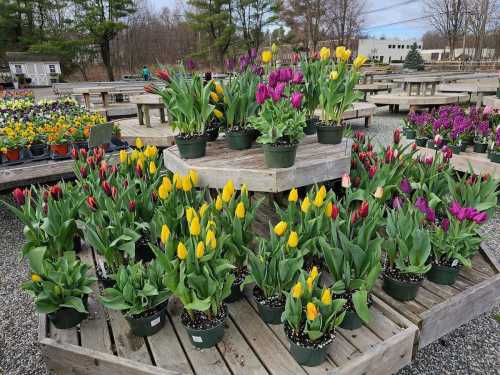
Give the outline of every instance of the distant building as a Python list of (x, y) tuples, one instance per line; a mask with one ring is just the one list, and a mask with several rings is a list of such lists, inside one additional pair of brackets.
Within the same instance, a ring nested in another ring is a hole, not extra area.
[(400, 62), (404, 61), (411, 47), (415, 43), (417, 43), (417, 50), (421, 51), (422, 47), (422, 40), (410, 40), (388, 39), (359, 39), (358, 50), (358, 54), (362, 54), (368, 57), (370, 60), (383, 63)]
[[(425, 62), (450, 61), (450, 51), (448, 47), (443, 49), (427, 49), (421, 51), (421, 55)], [(495, 58), (495, 49), (484, 48), (482, 51), (482, 59), (490, 60)], [(473, 59), (475, 50), (472, 48), (465, 48), (465, 55), (467, 61)], [(462, 60), (463, 52), (463, 48), (456, 48), (454, 51), (454, 60)]]
[(18, 82), (21, 86), (23, 83), (32, 86), (48, 86), (59, 81), (59, 77), (61, 73), (60, 63), (58, 59), (53, 57), (23, 52), (6, 52), (6, 58), (13, 80)]

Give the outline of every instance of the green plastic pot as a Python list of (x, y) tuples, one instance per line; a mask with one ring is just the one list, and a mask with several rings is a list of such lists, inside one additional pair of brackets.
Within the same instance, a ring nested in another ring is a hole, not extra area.
[(164, 302), (162, 307), (158, 309), (156, 313), (148, 316), (142, 317), (138, 317), (124, 316), (128, 323), (132, 332), (136, 336), (143, 337), (150, 336), (156, 333), (165, 325), (166, 317), (167, 306), (167, 302)]
[(207, 141), (205, 137), (203, 136), (194, 137), (189, 139), (184, 139), (177, 136), (176, 135), (175, 140), (177, 145), (180, 153), (180, 156), (185, 159), (189, 159), (200, 158), (205, 156), (206, 150), (206, 145)]
[(417, 146), (422, 147), (426, 147), (426, 145), (428, 140), (429, 139), (424, 137), (422, 138), (416, 138), (416, 141), (415, 142)]
[(340, 323), (340, 328), (346, 329), (349, 330), (354, 330), (359, 328), (362, 326), (363, 322), (359, 317), (355, 311), (353, 311), (347, 310), (343, 320), (341, 324)]
[(287, 168), (293, 166), (295, 162), (297, 147), (297, 145), (273, 145), (267, 144), (263, 146), (264, 152), (265, 163), (268, 168)]
[(492, 151), (490, 154), (490, 160), (495, 163), (500, 163), (500, 152), (498, 152)]
[(496, 91), (496, 98), (499, 99), (500, 99), (500, 87), (498, 87)]
[(400, 301), (406, 301), (415, 299), (417, 294), (418, 290), (422, 283), (422, 281), (416, 282), (405, 282), (397, 280), (391, 277), (384, 274), (384, 278), (383, 287), (384, 291), (388, 293), (392, 297)]
[(306, 127), (303, 128), (304, 133), (307, 135), (312, 135), (316, 133), (317, 132), (316, 125), (319, 121), (319, 118), (316, 116), (309, 118), (306, 121)]
[(242, 299), (244, 294), (241, 290), (240, 286), (243, 281), (243, 279), (238, 283), (233, 283), (231, 287), (231, 292), (229, 296), (224, 300), (224, 302), (229, 303), (235, 302), (240, 300)]
[(264, 304), (256, 300), (259, 313), (263, 321), (267, 324), (281, 324), (281, 316), (284, 310), (285, 306), (277, 307), (271, 307)]
[(244, 129), (243, 131), (231, 132), (227, 132), (226, 135), (229, 144), (229, 148), (235, 150), (242, 150), (251, 148), (252, 139), (252, 135)]
[(193, 346), (203, 349), (212, 347), (216, 345), (223, 338), (225, 321), (226, 317), (217, 324), (217, 325), (208, 329), (194, 329), (187, 326), (184, 326), (188, 334), (190, 340)]
[(410, 129), (407, 129), (406, 134), (407, 139), (412, 139), (410, 140), (416, 139), (416, 130), (412, 129), (408, 128)]
[(461, 152), (465, 152), (468, 146), (468, 144), (462, 142), (460, 146), (460, 150)]
[(410, 128), (406, 127), (402, 127), (402, 133), (404, 136), (408, 136), (407, 135), (408, 130), (410, 130)]
[(63, 307), (56, 311), (48, 314), (48, 317), (50, 321), (56, 328), (61, 329), (69, 329), (74, 327), (87, 317), (87, 313), (81, 313), (76, 310), (72, 308)]
[(487, 158), (491, 161), (492, 150), (490, 149), (488, 149), (486, 153), (487, 153)]
[(293, 342), (289, 339), (290, 345), (290, 352), (293, 357), (297, 362), (299, 364), (303, 366), (308, 366), (310, 367), (317, 366), (324, 362), (326, 355), (328, 349), (330, 344), (328, 344), (318, 348), (301, 346)]
[(485, 153), (487, 149), (488, 144), (486, 143), (474, 143), (473, 150), (474, 152), (479, 153)]
[(440, 265), (433, 263), (431, 268), (427, 274), (428, 280), (441, 285), (453, 285), (457, 278), (459, 271), (459, 267), (453, 267), (442, 265)]
[(318, 142), (322, 144), (337, 144), (341, 143), (344, 129), (343, 125), (339, 126), (335, 125), (324, 125), (316, 124)]
[(450, 145), (447, 147), (449, 147), (454, 155), (456, 155), (460, 154), (461, 150), (460, 146), (454, 145)]

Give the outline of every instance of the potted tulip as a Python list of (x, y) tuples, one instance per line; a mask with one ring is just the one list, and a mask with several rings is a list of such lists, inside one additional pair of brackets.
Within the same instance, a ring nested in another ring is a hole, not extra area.
[[(296, 281), (303, 265), (303, 253), (298, 247), (299, 239), (297, 233), (292, 230), (288, 230), (288, 224), (282, 220), (273, 228), (270, 224), (270, 239), (266, 239), (260, 238), (257, 253), (249, 252), (248, 256), (248, 260), (250, 268), (250, 273), (245, 280), (243, 285), (251, 283), (255, 283), (253, 294), (255, 298), (260, 315), (264, 322), (268, 324), (279, 324), (281, 321), (281, 315), (284, 310), (285, 304), (285, 297), (283, 292), (289, 290)], [(315, 268), (314, 278), (318, 277), (318, 272)]]
[(180, 132), (175, 138), (181, 157), (186, 159), (199, 158), (205, 155), (207, 139), (205, 135), (205, 127), (215, 107), (210, 101), (210, 97), (211, 89), (209, 84), (205, 85), (202, 78), (197, 75), (193, 75), (192, 79), (188, 80), (183, 69), (167, 77), (165, 89), (152, 86), (148, 88), (148, 91), (159, 95), (163, 98), (169, 115), (170, 123), (173, 129)]
[(460, 266), (471, 267), (471, 258), (477, 251), (482, 240), (480, 236), (476, 232), (478, 225), (483, 223), (487, 220), (488, 216), (485, 211), (481, 212), (471, 207), (462, 207), (457, 201), (453, 201), (450, 206), (447, 217), (443, 218), (439, 226), (436, 226), (435, 230), (431, 232), (432, 254), (431, 268), (427, 274), (427, 278), (433, 282), (444, 285), (453, 285), (457, 278)]
[(299, 364), (305, 366), (317, 366), (323, 362), (329, 347), (335, 336), (335, 329), (344, 319), (345, 312), (343, 307), (347, 300), (341, 299), (334, 299), (333, 292), (330, 288), (318, 286), (318, 277), (313, 280), (302, 272), (296, 284), (291, 288), (290, 292), (285, 292), (286, 298), (286, 306), (282, 316), (284, 324), (284, 330), (290, 343), (290, 353)]
[(500, 163), (500, 126), (497, 126), (496, 131), (493, 136), (492, 146), (489, 154), (489, 158), (492, 162), (496, 163)]
[(170, 292), (166, 285), (166, 281), (169, 276), (161, 264), (161, 262), (153, 261), (146, 266), (141, 262), (128, 264), (127, 266), (121, 265), (115, 277), (116, 282), (112, 288), (106, 288), (103, 292), (101, 299), (104, 306), (110, 309), (121, 311), (128, 323), (133, 334), (137, 336), (143, 337), (152, 335), (159, 331), (165, 324), (167, 304)]
[(295, 162), (296, 152), (299, 141), (304, 136), (303, 129), (305, 125), (305, 114), (300, 110), (302, 103), (302, 94), (294, 88), (292, 81), (294, 72), (291, 68), (281, 68), (270, 73), (268, 85), (261, 83), (257, 84), (256, 100), (260, 106), (259, 116), (253, 116), (249, 118), (249, 122), (252, 127), (259, 131), (262, 135), (257, 138), (257, 142), (264, 145), (264, 155), (267, 168), (287, 168), (293, 166)]
[(317, 125), (318, 142), (325, 144), (337, 144), (341, 142), (344, 130), (344, 125), (342, 124), (344, 112), (348, 110), (355, 101), (359, 100), (363, 95), (359, 92), (354, 90), (355, 85), (359, 82), (360, 76), (359, 70), (363, 64), (368, 60), (364, 55), (358, 55), (354, 61), (351, 69), (348, 68), (347, 62), (352, 52), (341, 46), (336, 49), (337, 62), (330, 72), (325, 72), (319, 83), (321, 92), (320, 98), (323, 114), (323, 122)]
[[(307, 135), (311, 135), (316, 133), (316, 126), (319, 122), (319, 117), (315, 115), (315, 110), (318, 108), (320, 99), (320, 87), (319, 83), (324, 72), (329, 62), (331, 53), (330, 49), (326, 47), (323, 47), (320, 52), (320, 59), (315, 59), (311, 57), (305, 56), (301, 59), (300, 68), (301, 74), (303, 74), (301, 90), (304, 99), (303, 106), (306, 113), (306, 126), (303, 131)], [(299, 75), (298, 78), (302, 78)]]
[(88, 296), (92, 291), (91, 286), (95, 282), (95, 278), (87, 275), (90, 266), (77, 259), (74, 252), (65, 252), (63, 256), (56, 259), (32, 257), (30, 260), (30, 267), (32, 271), (31, 281), (25, 282), (21, 287), (34, 297), (36, 309), (40, 313), (46, 314), (53, 325), (59, 329), (68, 329), (74, 327), (87, 317), (88, 313), (86, 306)]
[(415, 298), (424, 276), (431, 268), (427, 261), (431, 251), (431, 245), (429, 232), (421, 227), (421, 214), (409, 204), (398, 210), (388, 212), (386, 228), (388, 239), (383, 243), (388, 256), (383, 276), (383, 289), (392, 297), (401, 301), (411, 300)]
[(490, 134), (491, 132), (490, 127), (488, 121), (482, 121), (476, 124), (473, 151), (479, 153), (486, 153), (487, 148)]

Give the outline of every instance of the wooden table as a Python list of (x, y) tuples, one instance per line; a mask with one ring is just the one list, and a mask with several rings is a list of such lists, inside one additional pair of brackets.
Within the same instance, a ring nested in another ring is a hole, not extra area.
[(463, 94), (450, 95), (440, 94), (436, 94), (431, 96), (427, 95), (428, 96), (421, 95), (419, 96), (403, 94), (379, 94), (370, 96), (366, 99), (369, 103), (373, 103), (378, 106), (389, 105), (390, 111), (398, 112), (400, 105), (408, 105), (411, 113), (421, 108), (436, 108), (443, 105), (458, 103), (467, 101), (467, 95)]
[[(441, 82), (441, 78), (437, 77), (407, 77), (400, 79), (395, 79), (394, 82), (399, 82), (403, 83), (403, 89), (408, 96), (433, 96), (436, 92), (436, 88), (437, 84)], [(414, 94), (413, 88), (416, 89)]]
[(160, 112), (160, 119), (161, 123), (166, 123), (165, 112), (165, 105), (163, 99), (159, 95), (151, 94), (143, 94), (141, 95), (130, 96), (130, 103), (137, 104), (137, 110), (139, 121), (139, 125), (146, 125), (146, 127), (151, 127), (150, 109), (157, 108)]
[(161, 122), (160, 118), (156, 116), (151, 116), (151, 127), (138, 126), (138, 118), (129, 118), (116, 120), (115, 123), (120, 127), (122, 140), (127, 142), (132, 145), (135, 144), (136, 138), (141, 138), (144, 144), (154, 145), (162, 148), (171, 146), (175, 144), (175, 137), (176, 133), (172, 129), (167, 123)]
[[(342, 120), (349, 120), (361, 118), (364, 118), (365, 127), (369, 127), (372, 122), (373, 116), (376, 110), (376, 105), (370, 103), (362, 102), (355, 102), (349, 110), (345, 111), (342, 117)], [(315, 111), (315, 115), (323, 119), (323, 113), (320, 108)]]
[(491, 106), (495, 109), (500, 110), (500, 98), (498, 98), (495, 96), (485, 96), (483, 100), (485, 105), (487, 105)]
[(107, 107), (109, 103), (109, 93), (114, 90), (114, 86), (92, 86), (94, 87), (74, 88), (72, 93), (82, 95), (84, 99), (85, 107), (89, 110), (91, 106), (90, 95), (95, 94), (99, 94), (102, 101), (103, 107)]
[(265, 167), (263, 149), (257, 144), (246, 150), (231, 150), (228, 146), (226, 141), (222, 139), (207, 144), (206, 156), (202, 158), (185, 160), (181, 158), (177, 146), (173, 146), (164, 150), (164, 164), (167, 169), (185, 174), (192, 168), (199, 173), (200, 185), (218, 189), (223, 187), (230, 178), (237, 187), (246, 183), (250, 191), (275, 193), (285, 191), (295, 187), (306, 186), (339, 178), (350, 171), (351, 141), (346, 139), (339, 145), (326, 145), (317, 143), (317, 135), (304, 137), (298, 146), (295, 165), (289, 168), (273, 169)]
[(364, 96), (363, 100), (366, 101), (368, 92), (370, 94), (375, 94), (382, 91), (386, 91), (391, 94), (392, 88), (392, 84), (386, 83), (364, 83), (362, 84), (358, 84), (355, 86), (355, 90), (362, 92), (363, 92)]
[(461, 84), (456, 83), (452, 84), (441, 84), (437, 86), (437, 90), (440, 92), (463, 93), (467, 93), (469, 96), (469, 103), (473, 94), (477, 96), (476, 106), (479, 107), (483, 104), (483, 98), (485, 94), (496, 93), (497, 87), (492, 85), (470, 84)]

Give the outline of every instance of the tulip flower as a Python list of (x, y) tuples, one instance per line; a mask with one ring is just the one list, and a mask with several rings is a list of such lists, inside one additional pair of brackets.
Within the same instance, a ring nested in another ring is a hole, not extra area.
[(196, 66), (195, 62), (191, 59), (188, 59), (185, 64), (185, 66), (187, 70), (191, 71), (195, 70)]
[(216, 246), (217, 246), (217, 242), (216, 238), (215, 233), (213, 230), (209, 229), (206, 234), (205, 244), (211, 248), (209, 249), (215, 250)]
[(279, 82), (274, 89), (270, 88), (269, 89), (269, 94), (271, 98), (274, 102), (277, 102), (282, 98), (284, 90), (286, 86), (283, 82)]
[(352, 186), (356, 188), (358, 188), (359, 187), (361, 183), (361, 179), (360, 176), (355, 176), (352, 182)]
[(301, 58), (299, 53), (292, 53), (292, 58), (291, 56), (292, 63), (293, 65), (297, 65), (300, 61)]
[(286, 222), (282, 221), (280, 221), (274, 228), (274, 232), (276, 235), (281, 237), (284, 234), (288, 227), (288, 225)]
[(374, 197), (378, 199), (382, 199), (383, 195), (384, 195), (384, 191), (383, 187), (379, 186), (378, 186), (374, 194)]
[(367, 201), (363, 201), (360, 206), (358, 210), (358, 213), (361, 218), (364, 218), (368, 216), (369, 210), (369, 204)]
[(182, 190), (185, 192), (188, 192), (192, 190), (193, 186), (191, 180), (192, 179), (188, 176), (182, 176), (181, 179), (182, 186)]
[(87, 158), (88, 153), (86, 148), (80, 148), (80, 150), (79, 151), (82, 158), (85, 159)]
[(328, 203), (325, 208), (325, 216), (330, 217), (331, 217), (332, 214), (333, 204), (332, 202), (328, 202)]
[(157, 152), (158, 151), (156, 146), (152, 145), (148, 145), (145, 150), (144, 153), (145, 156), (149, 158), (152, 158), (156, 156)]
[(213, 112), (217, 119), (219, 119), (219, 120), (223, 118), (224, 114), (219, 110), (215, 108), (214, 107)]
[(488, 115), (492, 113), (493, 111), (493, 107), (490, 105), (486, 105), (483, 110), (483, 115)]
[(401, 133), (400, 129), (398, 128), (396, 128), (393, 133), (393, 143), (397, 145), (400, 143)]
[(199, 241), (197, 245), (195, 253), (197, 258), (199, 259), (199, 258), (203, 257), (203, 256), (205, 252), (205, 246), (203, 242), (201, 241)]
[(388, 163), (392, 162), (393, 159), (394, 161), (394, 153), (393, 149), (389, 146), (386, 151), (385, 156), (385, 162)]
[(179, 242), (178, 246), (177, 247), (177, 256), (181, 261), (186, 259), (188, 254), (187, 248), (186, 247), (183, 242)]
[(341, 184), (342, 187), (347, 189), (351, 187), (351, 183), (350, 176), (347, 174), (345, 173), (342, 175)]
[(25, 204), (25, 200), (26, 194), (25, 196), (25, 191), (19, 188), (15, 188), (12, 193), (13, 199), (15, 203), (19, 206), (21, 206)]
[(329, 59), (331, 55), (331, 51), (330, 48), (324, 47), (322, 47), (319, 52), (320, 59), (323, 60), (327, 60)]
[(412, 192), (412, 188), (410, 183), (408, 179), (406, 178), (400, 182), (400, 187), (401, 191), (405, 193), (405, 194), (409, 194)]
[(395, 196), (393, 199), (392, 204), (392, 208), (395, 209), (401, 209), (403, 207), (404, 201), (400, 196)]
[(326, 288), (324, 288), (321, 295), (321, 303), (324, 305), (330, 305), (332, 302), (332, 298), (331, 294), (330, 289)]
[(172, 183), (168, 176), (164, 176), (162, 180), (162, 184), (160, 185), (163, 185), (167, 191), (167, 192), (171, 192), (173, 188), (172, 185)]
[(228, 180), (228, 181), (224, 187), (223, 189), (222, 196), (222, 200), (226, 203), (228, 203), (232, 198), (235, 191), (234, 184), (232, 180)]
[(126, 163), (128, 158), (128, 154), (126, 150), (120, 150), (119, 155), (119, 159), (121, 164), (125, 164)]
[(77, 160), (79, 159), (79, 155), (77, 150), (74, 146), (71, 151), (71, 156), (73, 160)]
[(156, 173), (157, 172), (157, 168), (155, 163), (154, 161), (150, 161), (149, 168), (149, 173), (152, 175)]
[(158, 189), (158, 195), (161, 200), (165, 200), (168, 197), (169, 193), (169, 192), (167, 188), (164, 184), (161, 184)]
[(337, 220), (335, 219), (339, 216), (340, 210), (340, 208), (334, 204), (332, 204), (332, 208), (331, 217), (333, 220)]
[(111, 189), (111, 198), (112, 196), (113, 200), (117, 200), (116, 199), (118, 195), (118, 190), (114, 185)]
[(167, 224), (163, 224), (162, 227), (160, 238), (161, 242), (165, 245), (169, 238), (171, 233), (169, 228)]
[(298, 190), (296, 188), (292, 188), (290, 191), (288, 198), (288, 201), (291, 202), (297, 202), (298, 198)]
[(305, 197), (301, 204), (301, 210), (303, 213), (307, 213), (309, 210), (311, 204), (309, 198), (307, 197)]
[(258, 83), (257, 85), (256, 96), (256, 102), (260, 105), (264, 103), (269, 96), (269, 92), (268, 88), (265, 84), (261, 83)]
[(448, 218), (444, 218), (441, 222), (441, 227), (444, 232), (447, 232), (449, 228), (450, 222)]
[(375, 175), (377, 171), (377, 168), (374, 164), (372, 167), (371, 165), (368, 171), (369, 178), (372, 179)]
[(293, 94), (292, 92), (291, 98), (290, 100), (293, 107), (293, 108), (298, 109), (301, 107), (302, 101), (302, 97), (303, 97), (302, 93), (298, 92), (294, 92)]
[(141, 149), (145, 146), (144, 145), (141, 138), (137, 137), (135, 141), (135, 146), (137, 149)]
[(84, 179), (86, 179), (88, 177), (88, 173), (86, 168), (83, 166), (82, 165), (79, 169), (81, 177)]
[(304, 83), (303, 78), (303, 74), (299, 71), (297, 71), (293, 73), (292, 81), (290, 81), (294, 84), (300, 84)]
[(243, 203), (244, 202), (239, 202), (237, 206), (236, 207), (235, 212), (235, 216), (239, 219), (244, 219), (245, 215), (245, 207)]
[(96, 212), (97, 210), (97, 203), (94, 197), (92, 196), (88, 196), (86, 199), (86, 203), (88, 207), (91, 211)]
[(37, 283), (43, 281), (42, 277), (40, 275), (36, 274), (32, 274), (31, 277), (32, 282)]
[(249, 196), (248, 195), (248, 186), (246, 184), (242, 184), (241, 189), (241, 195)]
[(307, 320), (312, 321), (313, 321), (318, 317), (319, 313), (319, 312), (315, 304), (311, 302), (308, 302), (306, 306), (306, 314)]
[(154, 85), (150, 84), (144, 86), (144, 91), (147, 93), (153, 94), (157, 94), (158, 91)]
[(210, 98), (211, 98), (213, 102), (217, 103), (219, 101), (219, 97), (218, 97), (217, 93), (213, 92), (210, 92)]
[(322, 206), (324, 201), (324, 198), (323, 193), (322, 195), (320, 191), (318, 191), (315, 196), (314, 202), (313, 202), (316, 207), (320, 207)]
[(156, 76), (162, 80), (168, 82), (170, 82), (170, 75), (168, 71), (166, 69), (162, 70), (158, 69), (157, 71), (156, 69)]
[(339, 77), (339, 75), (337, 71), (332, 70), (329, 75), (329, 79), (333, 81), (337, 80)]
[(358, 54), (358, 55), (355, 59), (353, 63), (353, 68), (357, 70), (363, 66), (366, 62), (368, 59), (367, 57), (361, 54)]
[(315, 279), (311, 276), (309, 276), (308, 278), (307, 276), (306, 282), (307, 288), (309, 292), (311, 292), (313, 288), (313, 284)]
[(267, 50), (264, 50), (261, 55), (262, 62), (265, 64), (271, 62), (272, 58), (273, 55), (271, 51)]
[(297, 282), (292, 288), (291, 293), (292, 297), (296, 299), (301, 298), (303, 294), (304, 290), (303, 291), (303, 286), (301, 282)]
[(185, 210), (185, 214), (187, 222), (190, 224), (192, 220), (197, 214), (193, 207), (187, 207)]
[(287, 245), (291, 248), (296, 248), (298, 244), (299, 240), (299, 238), (297, 232), (293, 231), (291, 231), (288, 238)]
[(276, 54), (278, 51), (278, 45), (277, 47), (276, 43), (273, 43), (271, 47), (271, 50), (273, 54)]
[(198, 174), (195, 170), (191, 169), (190, 169), (188, 173), (190, 179), (194, 187), (195, 186), (198, 184), (199, 178)]
[(358, 211), (353, 211), (351, 214), (351, 225), (355, 224), (358, 221), (359, 217)]
[(319, 276), (319, 272), (317, 267), (315, 266), (313, 266), (309, 274), (310, 277), (314, 280)]
[(128, 208), (129, 212), (131, 212), (135, 211), (137, 204), (135, 200), (130, 200), (128, 204)]
[(487, 212), (483, 211), (483, 212), (478, 213), (474, 216), (473, 216), (472, 220), (477, 224), (482, 224), (488, 220), (488, 216)]
[(351, 54), (351, 51), (347, 49), (344, 46), (340, 46), (336, 48), (336, 58), (339, 60), (343, 62), (346, 62), (349, 58)]
[(196, 215), (191, 221), (189, 228), (190, 232), (191, 235), (195, 236), (199, 236), (201, 232), (200, 222), (198, 217)]
[(58, 185), (54, 185), (50, 187), (50, 195), (52, 198), (53, 199), (57, 201), (58, 200), (62, 198), (63, 192), (60, 186)]

